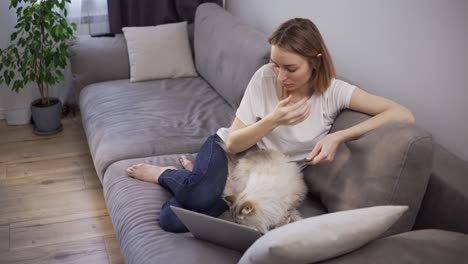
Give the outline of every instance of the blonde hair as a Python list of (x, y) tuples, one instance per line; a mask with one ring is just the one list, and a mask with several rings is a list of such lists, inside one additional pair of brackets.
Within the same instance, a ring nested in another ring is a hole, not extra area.
[(336, 71), (332, 59), (328, 50), (318, 29), (314, 23), (308, 19), (300, 18), (294, 18), (282, 23), (277, 30), (272, 33), (268, 40), (271, 45), (274, 45), (304, 57), (307, 59), (312, 70), (310, 81), (313, 92), (317, 91), (321, 93), (325, 92), (330, 85), (332, 79), (336, 77)]

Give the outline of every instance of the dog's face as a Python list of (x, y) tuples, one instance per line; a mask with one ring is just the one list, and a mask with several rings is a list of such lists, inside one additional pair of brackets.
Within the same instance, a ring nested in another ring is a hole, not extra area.
[(260, 218), (260, 213), (258, 209), (254, 203), (248, 200), (239, 199), (239, 197), (234, 196), (229, 196), (223, 198), (229, 206), (230, 213), (232, 217), (236, 223), (253, 227), (260, 231), (262, 233), (266, 233), (270, 228), (265, 225), (265, 220)]

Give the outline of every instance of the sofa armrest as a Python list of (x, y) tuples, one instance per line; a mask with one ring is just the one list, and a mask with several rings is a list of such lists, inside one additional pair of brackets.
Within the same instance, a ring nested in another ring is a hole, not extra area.
[[(412, 230), (430, 177), (432, 158), (432, 137), (430, 133), (412, 124), (402, 123), (395, 123), (380, 127), (354, 140), (348, 141), (338, 147), (333, 162), (327, 163), (321, 163), (305, 168), (304, 177), (311, 193), (317, 196), (329, 212), (333, 212), (382, 205), (409, 205), (408, 211), (389, 229), (381, 236), (386, 236)], [(330, 132), (343, 130), (368, 119), (369, 115), (350, 110), (346, 110), (338, 115)]]
[(457, 157), (438, 144), (434, 144), (433, 167), (429, 182), (418, 216), (416, 220), (415, 229), (422, 229), (435, 228), (448, 230), (458, 232), (468, 233), (468, 163)]
[(130, 70), (129, 61), (125, 38), (122, 34), (118, 34), (114, 37), (100, 37), (78, 36), (75, 42), (71, 47), (72, 54), (71, 61), (71, 65), (73, 80), (73, 87), (76, 98), (77, 99), (81, 90), (86, 86), (93, 83), (112, 80), (125, 79), (130, 79)]

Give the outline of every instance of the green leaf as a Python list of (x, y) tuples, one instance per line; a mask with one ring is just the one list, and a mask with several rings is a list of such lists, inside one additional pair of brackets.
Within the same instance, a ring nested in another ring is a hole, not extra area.
[(15, 80), (13, 86), (12, 90), (15, 90), (17, 93), (22, 87), (23, 89), (22, 81), (18, 80)]
[(13, 8), (16, 8), (18, 3), (18, 1), (17, 0), (13, 0), (10, 2), (9, 8), (10, 10), (13, 6)]
[(63, 32), (63, 28), (61, 26), (57, 26), (56, 28), (55, 26), (55, 34), (56, 36), (60, 36), (62, 33)]
[(15, 32), (11, 34), (11, 39), (9, 39), (13, 42), (15, 40), (16, 40), (18, 34), (19, 33)]
[(18, 8), (16, 11), (17, 16), (20, 17), (21, 15), (21, 11), (22, 13), (23, 7), (21, 6), (19, 7)]
[(24, 88), (25, 83), (22, 81), (18, 80), (16, 81), (15, 82), (13, 87), (13, 91), (14, 89), (16, 93), (19, 93), (20, 89)]
[(10, 67), (11, 65), (11, 61), (8, 53), (7, 56), (8, 57), (6, 57), (4, 62), (6, 67)]
[(3, 72), (5, 73), (4, 74), (3, 76), (5, 79), (5, 81), (8, 86), (10, 85), (10, 80), (11, 82), (10, 76), (8, 70), (7, 70)]
[(26, 40), (24, 38), (20, 38), (18, 41), (18, 45), (21, 47), (24, 47), (26, 44)]

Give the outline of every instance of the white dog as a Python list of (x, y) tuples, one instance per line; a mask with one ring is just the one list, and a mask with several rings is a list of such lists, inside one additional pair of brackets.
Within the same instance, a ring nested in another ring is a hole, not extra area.
[(289, 158), (278, 151), (268, 150), (259, 150), (248, 154), (237, 160), (233, 160), (229, 153), (229, 173), (223, 195), (223, 199), (228, 203), (232, 217), (238, 223), (254, 227), (263, 233), (285, 224), (302, 219), (297, 208), (304, 199), (306, 195), (307, 189), (303, 177), (300, 166), (294, 162), (289, 162)]

